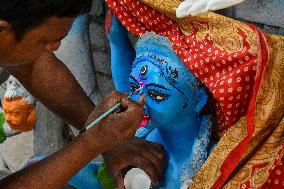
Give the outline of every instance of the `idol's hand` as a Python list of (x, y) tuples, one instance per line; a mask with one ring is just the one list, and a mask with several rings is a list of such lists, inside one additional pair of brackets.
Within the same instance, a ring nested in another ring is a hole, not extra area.
[(162, 146), (158, 144), (153, 142), (149, 142), (142, 139), (136, 138), (132, 138), (132, 139), (115, 148), (111, 151), (104, 153), (104, 159), (106, 162), (107, 167), (116, 183), (119, 189), (124, 189), (124, 177), (127, 170), (130, 166), (137, 167), (145, 171), (150, 178), (153, 186), (157, 186), (162, 183), (163, 177), (166, 161), (166, 157)]
[(87, 131), (87, 134), (91, 135), (90, 140), (94, 139), (98, 139), (96, 144), (94, 144), (96, 148), (100, 147), (101, 151), (104, 152), (111, 149), (117, 145), (122, 143), (134, 136), (139, 123), (141, 122), (144, 112), (142, 105), (144, 104), (144, 99), (146, 98), (141, 98), (139, 102), (134, 102), (126, 98), (128, 94), (124, 94), (116, 92), (113, 92), (106, 96), (105, 100), (95, 108), (89, 117), (86, 125), (90, 124), (93, 121), (100, 115), (119, 102), (121, 102), (122, 106), (119, 111), (120, 112), (115, 112), (110, 114), (95, 125)]
[(233, 6), (240, 3), (244, 1), (245, 0), (184, 0), (179, 6), (176, 11), (176, 15), (178, 18), (182, 18), (190, 15), (193, 16), (210, 11), (213, 11), (223, 9), (228, 7)]

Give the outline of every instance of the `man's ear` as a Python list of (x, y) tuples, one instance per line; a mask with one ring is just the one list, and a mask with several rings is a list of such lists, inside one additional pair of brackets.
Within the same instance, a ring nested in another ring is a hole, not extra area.
[(8, 22), (4, 20), (1, 20), (0, 18), (0, 36), (8, 32), (12, 32), (13, 31), (12, 28), (11, 24)]
[(205, 105), (206, 105), (208, 98), (208, 96), (204, 88), (203, 87), (199, 87), (197, 91), (199, 100), (195, 108), (195, 112), (200, 112)]

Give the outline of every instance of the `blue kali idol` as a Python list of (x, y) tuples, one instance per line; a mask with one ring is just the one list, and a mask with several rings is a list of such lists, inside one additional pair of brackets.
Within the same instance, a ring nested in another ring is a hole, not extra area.
[(175, 189), (182, 188), (187, 188), (198, 171), (207, 158), (212, 148), (213, 144), (211, 137), (213, 122), (213, 118), (208, 107), (208, 96), (206, 89), (186, 67), (181, 61), (175, 53), (169, 40), (165, 37), (159, 36), (154, 33), (148, 33), (142, 36), (136, 43), (136, 55), (132, 48), (125, 30), (116, 19), (114, 19), (108, 36), (111, 44), (112, 72), (115, 86), (118, 91), (132, 93), (142, 87), (139, 93), (132, 96), (132, 100), (138, 100), (141, 95), (146, 96), (146, 102), (144, 106), (145, 114), (144, 118), (135, 136), (141, 137), (149, 141), (156, 142), (163, 145), (168, 157), (167, 165), (164, 177), (164, 183), (159, 188)]

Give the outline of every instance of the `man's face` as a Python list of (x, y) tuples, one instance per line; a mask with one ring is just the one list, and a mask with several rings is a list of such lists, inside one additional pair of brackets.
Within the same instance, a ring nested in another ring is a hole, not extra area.
[(74, 18), (70, 18), (64, 17), (65, 18), (54, 17), (50, 17), (40, 25), (30, 29), (25, 33), (20, 41), (16, 41), (12, 27), (11, 29), (2, 30), (0, 33), (0, 66), (7, 67), (15, 67), (35, 62), (44, 52), (52, 52), (57, 50), (60, 46), (61, 41), (68, 33), (72, 25)]

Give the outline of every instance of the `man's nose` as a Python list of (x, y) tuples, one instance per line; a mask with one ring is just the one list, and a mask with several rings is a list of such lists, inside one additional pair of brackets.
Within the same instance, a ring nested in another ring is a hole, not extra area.
[(61, 41), (58, 42), (50, 43), (46, 45), (46, 50), (50, 52), (53, 52), (59, 49), (60, 45), (61, 45)]

